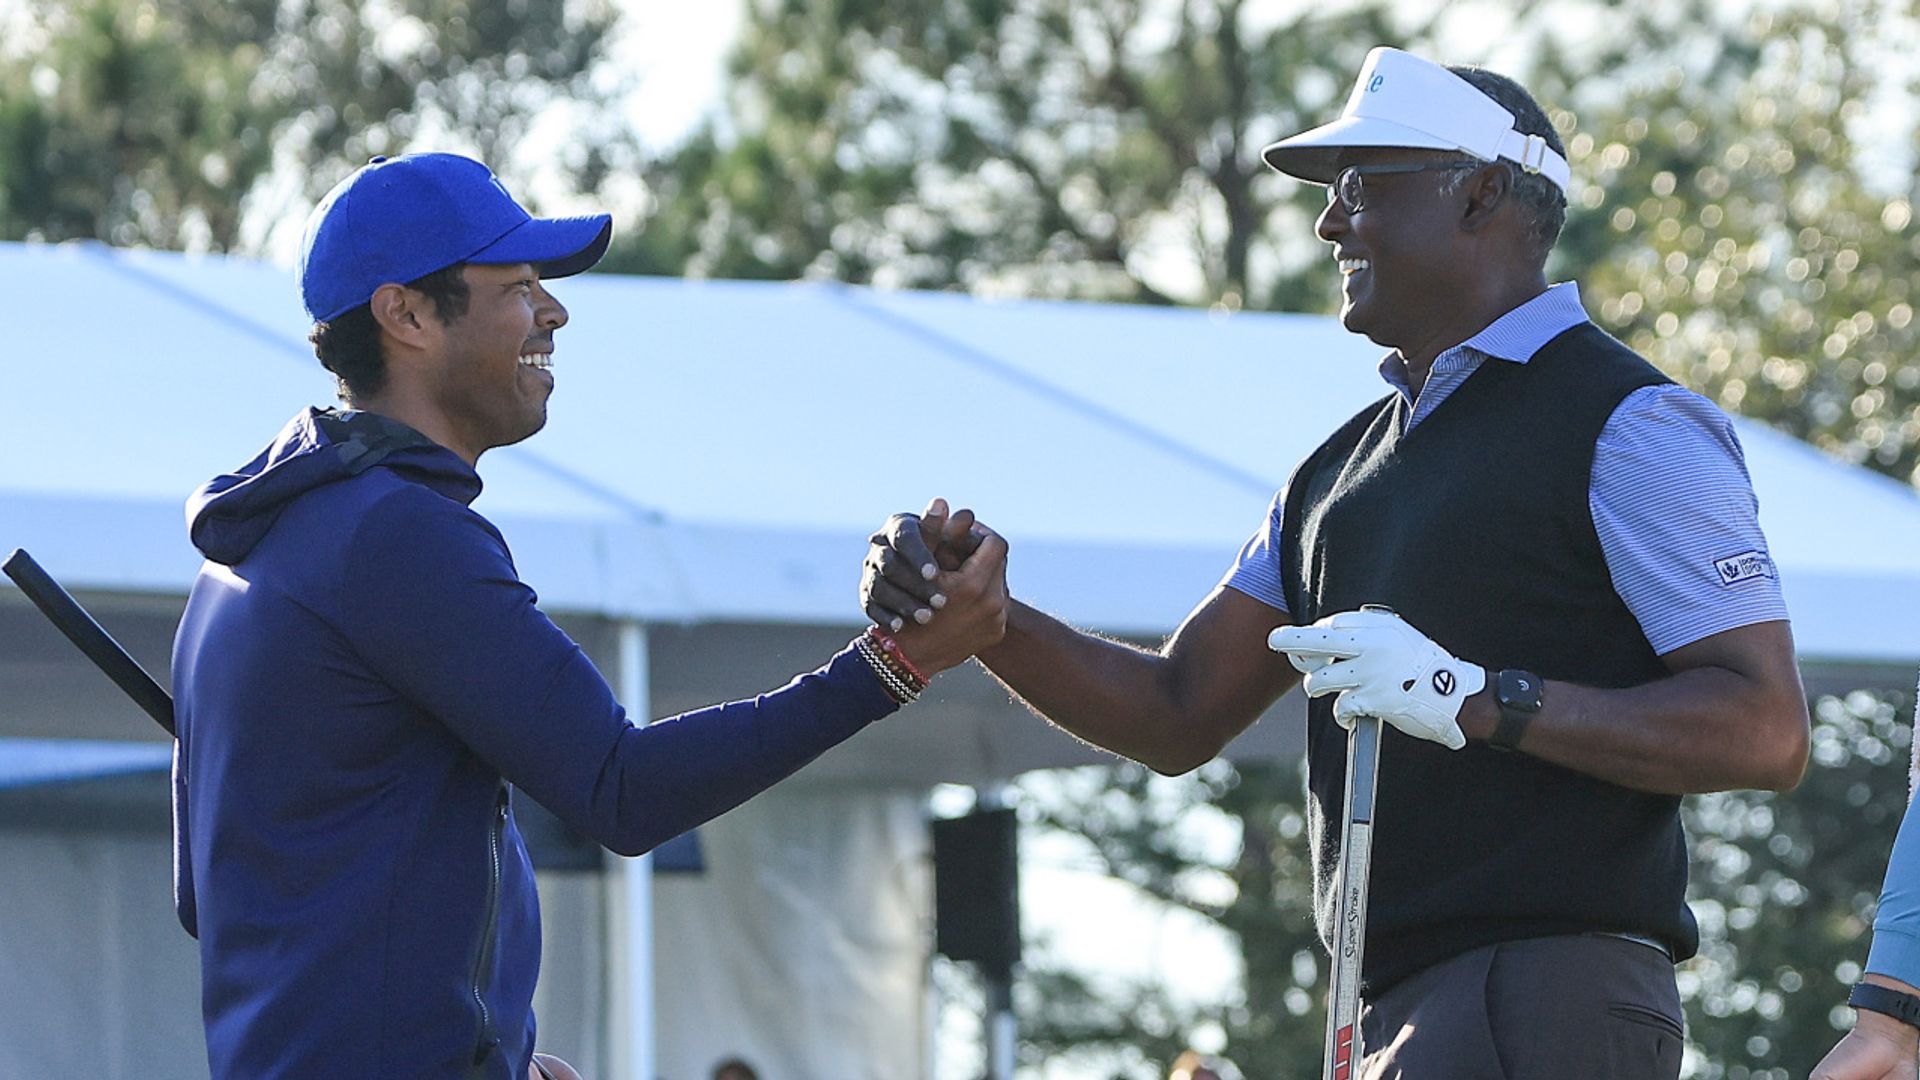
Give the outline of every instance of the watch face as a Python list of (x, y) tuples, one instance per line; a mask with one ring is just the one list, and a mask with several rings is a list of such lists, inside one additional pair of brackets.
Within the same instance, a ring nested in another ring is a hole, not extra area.
[(1528, 712), (1538, 712), (1542, 703), (1542, 680), (1533, 673), (1518, 669), (1504, 669), (1498, 675), (1496, 693), (1502, 707)]

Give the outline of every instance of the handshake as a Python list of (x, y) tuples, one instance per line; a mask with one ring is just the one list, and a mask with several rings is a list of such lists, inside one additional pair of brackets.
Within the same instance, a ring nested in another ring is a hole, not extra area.
[(860, 602), (869, 619), (894, 639), (916, 668), (929, 677), (999, 643), (1004, 636), (1010, 600), (1006, 581), (1007, 541), (977, 522), (971, 510), (950, 511), (944, 499), (934, 499), (923, 514), (894, 514), (871, 538), (861, 577)]
[[(1011, 604), (1006, 580), (1007, 542), (977, 521), (970, 510), (950, 511), (945, 500), (934, 499), (923, 514), (894, 514), (871, 538), (860, 584), (860, 603), (868, 617), (895, 640), (917, 668), (929, 676), (1001, 644)], [(1360, 716), (1374, 716), (1410, 735), (1458, 750), (1467, 743), (1457, 718), (1466, 700), (1487, 686), (1486, 669), (1454, 657), (1388, 609), (1369, 607), (1330, 616), (1310, 626), (1285, 626), (1271, 632), (1266, 643), (1305, 675), (1304, 688), (1310, 698), (1336, 694), (1332, 712), (1336, 721), (1349, 729)]]

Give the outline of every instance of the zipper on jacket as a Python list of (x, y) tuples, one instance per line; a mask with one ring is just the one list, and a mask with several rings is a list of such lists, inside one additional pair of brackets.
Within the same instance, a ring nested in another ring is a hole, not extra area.
[(484, 1062), (500, 1042), (484, 995), (497, 934), (502, 870), (502, 850), (505, 825), (508, 817), (509, 795), (507, 786), (503, 782), (498, 789), (489, 830), (489, 878), (482, 935), (470, 984), (470, 990), (478, 1011), (479, 1029), (473, 1060), (476, 1066)]

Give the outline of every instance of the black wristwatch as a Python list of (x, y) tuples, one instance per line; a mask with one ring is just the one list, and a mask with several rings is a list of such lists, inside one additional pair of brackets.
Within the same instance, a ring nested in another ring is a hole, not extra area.
[(1543, 706), (1543, 679), (1529, 671), (1511, 668), (1500, 670), (1494, 681), (1495, 696), (1500, 712), (1500, 720), (1487, 739), (1488, 745), (1501, 750), (1514, 750), (1531, 720)]
[(1889, 1016), (1910, 1026), (1920, 1028), (1920, 996), (1863, 981), (1853, 985), (1848, 998), (1848, 1004), (1857, 1009), (1864, 1009)]

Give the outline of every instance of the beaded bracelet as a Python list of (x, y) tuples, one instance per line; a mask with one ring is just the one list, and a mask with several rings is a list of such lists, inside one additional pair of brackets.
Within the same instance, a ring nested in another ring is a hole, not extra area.
[(872, 643), (865, 634), (855, 639), (855, 646), (875, 674), (890, 697), (899, 705), (909, 704), (917, 698), (918, 692), (894, 669), (878, 646)]
[(869, 653), (869, 661), (878, 663), (876, 670), (893, 695), (900, 704), (907, 704), (917, 699), (919, 693), (885, 662), (884, 657), (877, 653)]
[(919, 670), (910, 660), (896, 639), (875, 626), (870, 626), (867, 633), (881, 649), (887, 658), (895, 663), (896, 669), (906, 676), (908, 682), (923, 691), (930, 684), (930, 679)]

